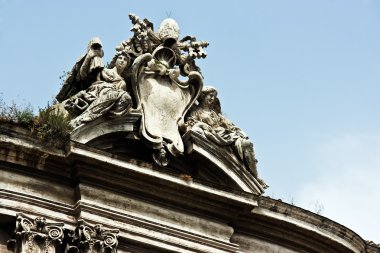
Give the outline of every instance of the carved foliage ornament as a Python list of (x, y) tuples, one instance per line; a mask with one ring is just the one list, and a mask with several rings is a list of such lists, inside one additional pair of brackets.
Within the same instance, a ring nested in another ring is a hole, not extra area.
[(15, 239), (9, 240), (8, 243), (8, 249), (15, 253), (55, 253), (57, 245), (61, 244), (64, 237), (63, 229), (64, 223), (47, 223), (45, 218), (39, 217), (33, 219), (23, 214), (19, 213), (16, 216)]
[(119, 230), (116, 229), (110, 230), (103, 229), (102, 225), (97, 224), (93, 226), (89, 224), (83, 220), (79, 220), (75, 231), (69, 231), (67, 234), (67, 240), (68, 240), (66, 253), (116, 253), (118, 244), (118, 236)]
[(64, 251), (66, 253), (117, 253), (118, 239), (119, 230), (115, 229), (104, 229), (102, 225), (98, 224), (94, 225), (89, 224), (83, 220), (79, 220), (75, 230), (64, 229), (64, 223), (47, 223), (45, 217), (38, 217), (33, 219), (19, 212), (16, 216), (16, 225), (14, 235), (14, 239), (8, 240), (7, 245), (9, 250), (14, 253), (59, 253)]

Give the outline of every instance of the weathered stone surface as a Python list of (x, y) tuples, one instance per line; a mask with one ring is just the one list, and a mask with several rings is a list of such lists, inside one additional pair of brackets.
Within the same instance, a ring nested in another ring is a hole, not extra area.
[[(133, 80), (132, 84), (137, 102), (137, 107), (142, 113), (141, 135), (153, 148), (161, 150), (165, 148), (173, 155), (179, 155), (184, 153), (184, 147), (179, 130), (179, 125), (184, 124), (184, 118), (185, 114), (198, 96), (202, 86), (202, 76), (197, 72), (190, 72), (188, 76), (188, 81), (182, 82), (178, 80), (179, 70), (171, 69), (164, 69), (163, 74), (152, 67), (158, 65), (155, 55), (145, 54), (136, 59), (132, 68)], [(161, 165), (165, 166), (169, 163), (163, 163), (156, 161)], [(148, 67), (142, 67), (146, 65), (147, 63)]]
[[(184, 135), (184, 139), (187, 146), (187, 151), (191, 156), (191, 158), (196, 159), (199, 166), (203, 161), (206, 164), (196, 172), (198, 177), (207, 179), (211, 181), (216, 181), (222, 183), (227, 180), (226, 178), (230, 179), (226, 185), (233, 188), (237, 188), (245, 191), (260, 195), (264, 192), (264, 188), (250, 172), (246, 168), (243, 162), (237, 158), (233, 150), (227, 146), (222, 149), (218, 146), (214, 145), (205, 139), (200, 133), (190, 130)], [(222, 182), (218, 181), (222, 179)], [(221, 175), (218, 176), (219, 172)]]
[(194, 60), (207, 57), (204, 48), (209, 45), (190, 36), (179, 38), (179, 25), (172, 19), (165, 19), (156, 33), (151, 22), (131, 14), (133, 36), (117, 46), (115, 55), (108, 67), (104, 68), (102, 45), (99, 38), (92, 39), (84, 56), (75, 64), (57, 98), (61, 103), (55, 106), (55, 112), (73, 116), (71, 123), (75, 128), (71, 133), (71, 140), (60, 149), (51, 147), (32, 137), (30, 130), (7, 123), (0, 125), (0, 251), (5, 252), (5, 241), (9, 239), (8, 249), (17, 253), (82, 253), (203, 252), (215, 253), (270, 252), (299, 253), (303, 252), (344, 253), (380, 253), (380, 245), (365, 241), (349, 229), (328, 219), (291, 205), (262, 196), (267, 185), (258, 176), (253, 144), (244, 132), (223, 116), (215, 87), (203, 87), (203, 77)]
[(257, 162), (252, 142), (249, 140), (247, 135), (221, 114), (221, 108), (219, 99), (217, 97), (217, 92), (215, 88), (208, 86), (203, 88), (202, 92), (198, 98), (199, 104), (193, 107), (187, 117), (186, 122), (187, 125), (192, 131), (197, 133), (204, 138), (221, 147), (219, 148), (231, 147), (236, 155), (238, 156), (248, 170), (260, 183), (264, 189), (268, 186), (258, 176), (257, 168), (256, 166)]
[[(203, 78), (195, 64), (194, 58), (205, 58), (206, 54), (203, 49), (208, 46), (208, 42), (197, 42), (194, 37), (186, 36), (179, 41), (179, 26), (174, 20), (170, 19), (163, 21), (158, 31), (153, 32), (153, 24), (146, 19), (142, 20), (132, 13), (130, 16), (133, 26), (131, 30), (134, 34), (132, 38), (122, 42), (116, 49), (117, 51), (107, 70), (101, 60), (103, 56), (102, 44), (99, 38), (90, 39), (86, 54), (74, 65), (57, 97), (60, 104), (55, 105), (55, 111), (73, 117), (71, 124), (75, 129), (74, 135), (86, 135), (83, 126), (99, 118), (112, 117), (122, 117), (131, 112), (137, 112), (142, 114), (140, 129), (141, 140), (153, 150), (153, 159), (159, 166), (167, 166), (170, 160), (168, 155), (175, 156), (184, 154), (184, 147), (179, 129), (184, 123), (184, 116), (199, 94)], [(180, 75), (189, 79), (185, 82), (179, 79)], [(135, 102), (134, 109), (130, 109)], [(133, 64), (132, 68), (128, 68)]]
[(11, 239), (7, 242), (9, 250), (15, 253), (22, 253), (26, 252), (31, 253), (49, 252), (53, 253), (57, 252), (61, 252), (59, 246), (62, 244), (64, 236), (63, 228), (64, 224), (62, 223), (48, 223), (44, 217), (37, 217), (33, 219), (23, 214), (19, 213), (16, 216), (16, 222), (14, 234), (14, 239)]
[(91, 225), (81, 219), (77, 222), (77, 226), (74, 231), (67, 231), (66, 236), (66, 252), (69, 253), (116, 253), (118, 245), (118, 236), (119, 230), (115, 229), (104, 229), (101, 224)]
[(239, 244), (239, 250), (243, 252), (267, 253), (299, 253), (300, 251), (293, 250), (281, 245), (274, 243), (269, 242), (261, 239), (250, 236), (248, 235), (235, 233), (233, 237), (232, 241), (238, 244)]
[[(107, 152), (98, 150), (79, 143), (71, 143), (63, 153), (45, 149), (37, 142), (32, 145), (32, 140), (25, 142), (21, 134), (17, 137), (2, 132), (0, 140), (1, 162), (2, 187), (6, 187), (0, 195), (0, 237), (10, 239), (16, 222), (12, 221), (18, 212), (29, 213), (33, 218), (44, 214), (48, 221), (63, 222), (67, 231), (74, 231), (77, 226), (76, 222), (81, 219), (85, 219), (94, 231), (94, 224), (102, 224), (106, 230), (118, 228), (118, 252), (267, 252), (343, 252), (361, 252), (376, 253), (380, 250), (374, 245), (368, 245), (357, 235), (347, 228), (323, 217), (287, 204), (240, 190), (236, 190), (220, 185), (214, 185), (157, 168), (153, 161), (125, 160)], [(33, 155), (37, 150), (42, 157), (45, 153), (45, 163), (28, 162), (24, 159), (37, 159)], [(20, 149), (23, 155), (11, 158), (7, 154), (11, 154)], [(63, 239), (62, 248), (66, 245)]]
[[(75, 64), (57, 98), (61, 103), (55, 106), (56, 112), (68, 114), (73, 117), (71, 124), (75, 128), (71, 134), (72, 140), (100, 149), (126, 156), (139, 156), (148, 152), (139, 147), (140, 152), (135, 152), (127, 147), (141, 142), (151, 150), (151, 160), (161, 167), (166, 166), (173, 160), (175, 168), (185, 160), (190, 161), (193, 156), (189, 156), (196, 146), (192, 143), (195, 139), (184, 133), (189, 130), (203, 137), (203, 142), (210, 142), (214, 156), (211, 163), (218, 164), (219, 174), (224, 174), (224, 184), (258, 194), (262, 194), (267, 186), (258, 176), (253, 145), (246, 134), (225, 118), (221, 113), (220, 103), (213, 88), (206, 88), (201, 92), (203, 85), (203, 77), (194, 60), (207, 57), (204, 48), (208, 46), (208, 42), (196, 41), (195, 37), (189, 36), (179, 39), (179, 26), (172, 18), (163, 21), (157, 32), (154, 32), (153, 24), (146, 19), (142, 20), (134, 14), (130, 14), (133, 36), (116, 47), (116, 53), (108, 69), (104, 69), (102, 44), (99, 38), (93, 38), (89, 43), (86, 54)], [(226, 159), (222, 154), (226, 147), (230, 152)], [(247, 178), (248, 174), (243, 172), (244, 168), (251, 173), (251, 178)], [(185, 115), (188, 119), (185, 125)], [(195, 174), (184, 172), (191, 176)], [(106, 138), (111, 139), (107, 144)], [(186, 149), (183, 141), (187, 142)], [(235, 160), (231, 164), (228, 160)], [(209, 160), (210, 156), (204, 158)]]

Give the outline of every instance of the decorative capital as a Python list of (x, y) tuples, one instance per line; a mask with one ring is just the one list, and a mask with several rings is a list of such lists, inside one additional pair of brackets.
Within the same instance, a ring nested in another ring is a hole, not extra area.
[(40, 217), (32, 218), (20, 213), (16, 213), (16, 224), (14, 236), (15, 238), (8, 241), (7, 243), (8, 249), (15, 253), (37, 253), (41, 252), (50, 253), (55, 253), (57, 245), (61, 244), (64, 237), (63, 229), (64, 223), (48, 223), (45, 217)]
[(70, 253), (116, 253), (118, 244), (118, 237), (119, 229), (104, 229), (102, 225), (98, 224), (94, 225), (91, 225), (83, 220), (79, 220), (75, 231), (69, 231), (67, 236), (68, 238), (67, 252)]

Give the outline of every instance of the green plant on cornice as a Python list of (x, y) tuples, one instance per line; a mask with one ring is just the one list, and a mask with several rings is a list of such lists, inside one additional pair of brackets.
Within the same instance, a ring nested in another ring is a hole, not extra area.
[(0, 122), (11, 122), (24, 126), (31, 127), (34, 119), (33, 109), (31, 105), (29, 104), (23, 106), (17, 105), (13, 100), (11, 104), (12, 105), (6, 105), (0, 93)]
[(70, 139), (70, 133), (72, 129), (70, 125), (70, 117), (56, 112), (49, 104), (43, 109), (39, 109), (39, 114), (35, 117), (32, 106), (29, 104), (22, 106), (18, 105), (13, 101), (9, 106), (5, 103), (0, 92), (0, 123), (5, 122), (15, 124), (22, 127), (25, 127), (30, 130), (32, 135), (42, 143), (47, 146), (54, 146), (58, 148), (63, 148)]
[(60, 85), (61, 87), (63, 86), (65, 81), (70, 74), (72, 72), (68, 71), (64, 71), (63, 70), (62, 75), (59, 76), (60, 81)]
[(37, 137), (40, 141), (47, 145), (54, 146), (59, 148), (63, 148), (70, 139), (70, 133), (72, 129), (70, 122), (70, 118), (67, 116), (60, 113), (56, 113), (53, 108), (49, 107), (39, 110), (39, 115), (35, 118), (33, 123), (32, 130), (33, 135)]

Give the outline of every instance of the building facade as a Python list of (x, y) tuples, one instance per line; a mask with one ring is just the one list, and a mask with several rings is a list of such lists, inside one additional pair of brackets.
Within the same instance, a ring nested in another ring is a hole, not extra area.
[[(179, 39), (179, 26), (173, 19), (165, 19), (156, 33), (151, 22), (131, 14), (133, 37), (117, 45), (115, 56), (106, 68), (102, 61), (103, 53), (100, 38), (90, 40), (86, 53), (75, 64), (56, 99), (60, 102), (47, 110), (42, 126), (59, 122), (70, 130), (67, 134), (48, 142), (45, 137), (52, 133), (45, 128), (26, 127), (14, 122), (0, 122), (0, 252), (29, 253), (95, 253), (196, 252), (226, 253), (239, 252), (276, 253), (380, 253), (379, 245), (366, 242), (353, 231), (329, 219), (286, 203), (262, 196), (267, 185), (258, 175), (253, 144), (246, 134), (222, 115), (220, 102), (215, 88), (203, 85), (203, 77), (195, 63), (196, 59), (205, 58), (207, 43), (190, 36)], [(44, 130), (44, 139), (34, 133)]]

